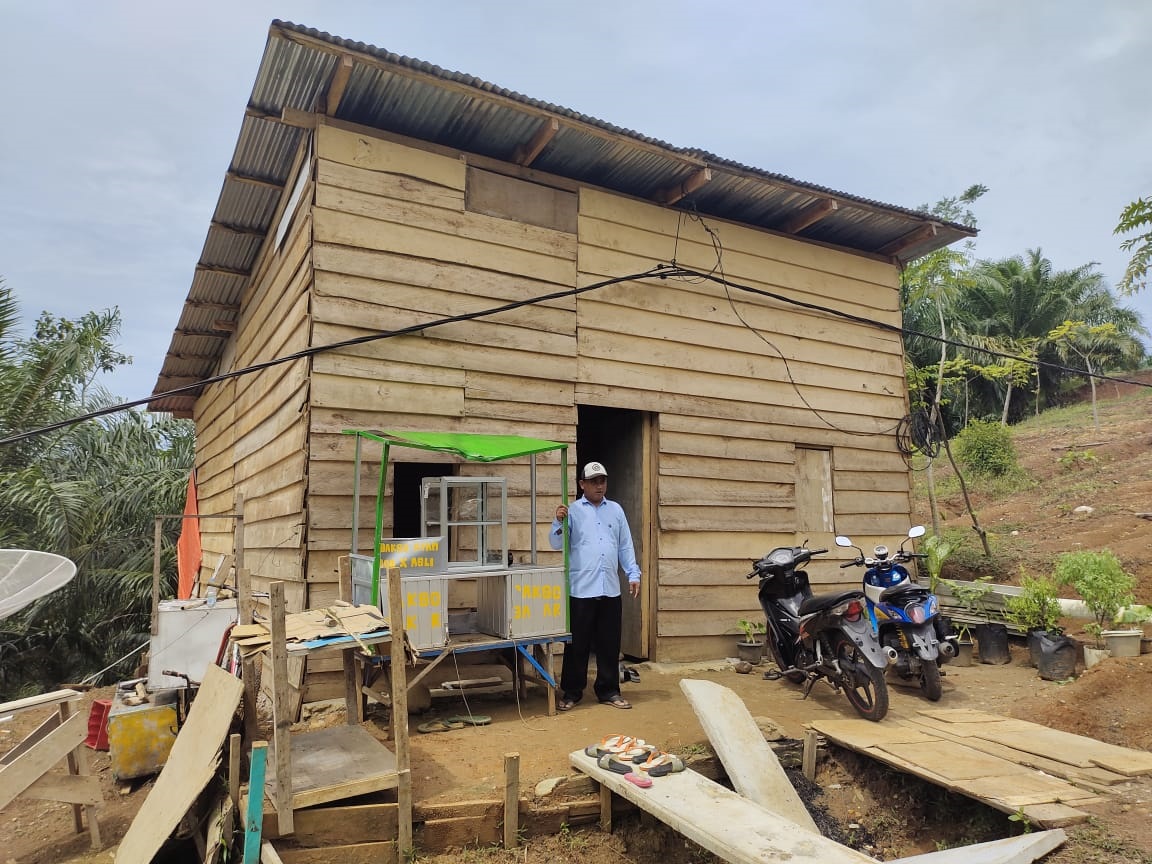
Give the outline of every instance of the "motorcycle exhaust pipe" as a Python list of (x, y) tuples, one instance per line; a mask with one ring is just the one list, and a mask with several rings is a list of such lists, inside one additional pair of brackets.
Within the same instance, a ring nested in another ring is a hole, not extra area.
[(941, 642), (939, 647), (940, 653), (949, 658), (955, 657), (957, 653), (957, 649), (955, 643), (950, 640), (945, 640)]
[(896, 662), (898, 658), (898, 651), (893, 647), (887, 646), (883, 649), (889, 664), (892, 664)]

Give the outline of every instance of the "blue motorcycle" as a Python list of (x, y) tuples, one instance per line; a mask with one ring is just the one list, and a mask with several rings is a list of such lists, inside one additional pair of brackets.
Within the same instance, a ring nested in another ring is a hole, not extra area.
[(867, 602), (867, 612), (872, 631), (890, 660), (892, 673), (904, 680), (917, 680), (925, 696), (933, 702), (942, 698), (941, 666), (957, 654), (957, 637), (941, 617), (938, 599), (930, 590), (917, 583), (903, 565), (926, 555), (904, 550), (904, 542), (925, 535), (924, 526), (914, 526), (894, 554), (884, 545), (877, 545), (869, 557), (846, 536), (836, 536), (837, 546), (856, 549), (859, 554), (855, 559), (840, 565), (842, 569), (854, 566), (865, 567), (863, 587)]

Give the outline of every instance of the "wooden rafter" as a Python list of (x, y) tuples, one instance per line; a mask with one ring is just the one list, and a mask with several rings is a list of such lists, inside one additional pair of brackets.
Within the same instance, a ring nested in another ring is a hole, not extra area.
[(674, 204), (703, 186), (712, 179), (711, 168), (703, 167), (696, 170), (684, 180), (659, 191), (653, 196), (656, 201), (662, 204), (669, 205)]
[(831, 198), (822, 198), (808, 205), (791, 216), (779, 229), (782, 233), (794, 234), (800, 232), (838, 210), (839, 206), (836, 200)]
[(245, 175), (230, 171), (226, 176), (229, 179), (242, 183), (259, 186), (278, 191), (283, 190), (284, 183), (257, 177)]
[(528, 166), (532, 164), (546, 146), (558, 132), (560, 127), (559, 121), (555, 118), (548, 118), (542, 123), (528, 143), (517, 148), (513, 160), (517, 165)]
[(187, 328), (177, 328), (174, 332), (179, 335), (185, 336), (218, 338), (228, 338), (223, 332), (218, 330), (203, 330)]
[(183, 386), (183, 384), (188, 384), (195, 383), (202, 380), (202, 376), (188, 375), (176, 375), (162, 373), (158, 375), (158, 379), (167, 382), (172, 386)]
[(885, 245), (878, 252), (884, 255), (897, 256), (906, 249), (929, 238), (937, 236), (939, 224), (931, 221), (918, 226), (911, 231)]
[(212, 324), (213, 329), (224, 332), (234, 332), (237, 328), (237, 322), (233, 320), (223, 319), (215, 319)]
[[(267, 233), (265, 229), (255, 228), (251, 228), (229, 225), (213, 220), (210, 224), (210, 229), (223, 232), (229, 234), (240, 236), (262, 237)], [(282, 187), (276, 186), (277, 190)]]
[(335, 116), (344, 92), (349, 81), (354, 61), (350, 54), (342, 54), (334, 70), (326, 92), (320, 103), (320, 112), (326, 115)]
[(186, 308), (199, 309), (207, 309), (228, 312), (238, 312), (240, 307), (235, 303), (224, 303), (209, 301), (188, 300), (185, 304)]
[(303, 111), (292, 107), (286, 107), (282, 110), (279, 121), (288, 126), (304, 129), (315, 129), (320, 115), (314, 112)]
[(181, 353), (179, 352), (170, 352), (167, 358), (183, 361), (215, 361), (219, 359), (219, 355), (213, 354)]
[(244, 270), (216, 265), (211, 265), (197, 264), (195, 270), (202, 272), (234, 276), (247, 278), (250, 274), (249, 270)]

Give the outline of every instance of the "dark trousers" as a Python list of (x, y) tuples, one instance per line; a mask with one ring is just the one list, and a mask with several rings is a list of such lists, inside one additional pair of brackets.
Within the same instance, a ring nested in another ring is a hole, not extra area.
[(619, 695), (619, 660), (621, 641), (622, 597), (583, 598), (570, 597), (570, 626), (572, 641), (565, 646), (560, 686), (563, 697), (573, 701), (579, 701), (587, 685), (589, 657), (593, 651), (596, 657), (597, 673), (593, 688), (598, 701), (609, 700)]

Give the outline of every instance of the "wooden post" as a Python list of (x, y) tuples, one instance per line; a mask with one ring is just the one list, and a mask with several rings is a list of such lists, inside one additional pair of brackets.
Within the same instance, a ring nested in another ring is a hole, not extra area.
[[(98, 819), (95, 807), (90, 805), (73, 804), (73, 810), (74, 826), (77, 833), (81, 833), (84, 829), (84, 815), (86, 814), (92, 850), (97, 850), (101, 849), (101, 838)], [(82, 744), (66, 756), (69, 775), (84, 776), (89, 776), (89, 766), (87, 748)], [(63, 702), (57, 707), (61, 725), (77, 710), (71, 702)]]
[(151, 622), (151, 636), (158, 636), (158, 610), (160, 595), (162, 528), (162, 516), (156, 516), (154, 530), (154, 544), (153, 567)]
[(412, 783), (410, 763), (407, 684), (402, 588), (398, 570), (387, 570), (388, 592), (389, 625), (391, 634), (390, 647), (391, 720), (398, 776), (397, 800), (398, 804), (398, 827), (397, 862), (405, 861), (412, 846)]
[(504, 807), (504, 825), (503, 832), (505, 849), (512, 849), (518, 846), (519, 818), (519, 753), (509, 753), (504, 755), (505, 784)]
[(276, 808), (278, 820), (278, 832), (282, 837), (293, 833), (290, 724), (291, 720), (288, 703), (287, 657), (285, 616), (286, 610), (284, 583), (278, 580), (270, 582), (271, 626), (271, 648), (273, 683), (273, 709), (274, 727), (273, 740), (275, 764), (276, 796)]
[(600, 783), (599, 788), (600, 810), (600, 825), (602, 830), (608, 833), (612, 833), (612, 793), (610, 788), (606, 784)]
[(258, 864), (260, 856), (266, 766), (267, 742), (259, 741), (253, 744), (250, 761), (250, 774), (248, 798), (244, 819), (245, 837), (242, 864)]
[(229, 794), (234, 807), (238, 810), (240, 806), (240, 790), (241, 782), (240, 778), (241, 758), (241, 738), (240, 734), (232, 733), (229, 738), (229, 751), (228, 776)]
[(818, 734), (816, 730), (810, 728), (805, 731), (802, 761), (802, 774), (810, 781), (815, 781), (816, 771), (816, 764), (818, 745)]
[(237, 580), (238, 608), (238, 619), (241, 624), (253, 623), (252, 613), (253, 609), (250, 575), (244, 569), (244, 498), (242, 493), (237, 493), (235, 505), (234, 550), (234, 565), (236, 569)]

